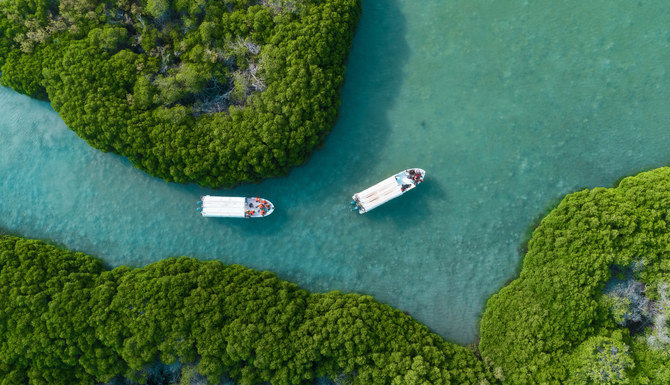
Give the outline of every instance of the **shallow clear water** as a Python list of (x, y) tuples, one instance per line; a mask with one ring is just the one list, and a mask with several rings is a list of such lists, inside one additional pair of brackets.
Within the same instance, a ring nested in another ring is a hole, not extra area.
[[(336, 290), (372, 294), (379, 300), (406, 311), (449, 340), (464, 343), (473, 341), (485, 300), (514, 275), (520, 259), (518, 248), (528, 227), (563, 195), (584, 187), (610, 186), (620, 177), (670, 163), (670, 79), (665, 68), (670, 61), (670, 3), (659, 1), (539, 1), (429, 0), (425, 1), (363, 0), (364, 11), (349, 61), (339, 121), (322, 149), (304, 166), (296, 169), (287, 177), (218, 193), (194, 186), (168, 184), (138, 171), (120, 157), (95, 151), (68, 129), (48, 105), (0, 88), (0, 227), (32, 237), (51, 239), (73, 249), (97, 255), (112, 265), (143, 265), (168, 256), (186, 255), (267, 269), (314, 291)], [(426, 182), (419, 188), (363, 216), (349, 211), (350, 195), (408, 166), (427, 169)], [(194, 210), (200, 194), (263, 195), (278, 206), (273, 216), (260, 220), (204, 219)]]

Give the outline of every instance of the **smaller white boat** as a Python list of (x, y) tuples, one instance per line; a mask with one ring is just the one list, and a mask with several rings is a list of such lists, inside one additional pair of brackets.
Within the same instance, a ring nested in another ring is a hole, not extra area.
[(274, 210), (274, 205), (269, 201), (265, 199), (257, 197), (227, 197), (206, 195), (201, 197), (201, 200), (197, 202), (199, 206), (197, 209), (203, 217), (223, 217), (246, 218), (255, 218), (269, 216)]
[(414, 188), (423, 181), (425, 174), (425, 170), (418, 168), (412, 168), (400, 172), (383, 180), (367, 189), (353, 195), (351, 205), (354, 206), (352, 210), (358, 210), (361, 215), (401, 195)]

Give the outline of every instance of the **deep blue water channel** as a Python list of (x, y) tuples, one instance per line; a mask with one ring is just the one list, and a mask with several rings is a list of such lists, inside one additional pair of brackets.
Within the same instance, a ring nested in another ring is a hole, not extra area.
[[(520, 260), (518, 248), (527, 229), (564, 194), (586, 187), (610, 186), (621, 177), (670, 163), (670, 77), (666, 69), (670, 59), (670, 3), (663, 1), (552, 1), (430, 0), (419, 2), (392, 0), (363, 0), (364, 11), (349, 59), (339, 121), (324, 145), (305, 166), (294, 169), (288, 177), (223, 191), (166, 183), (134, 169), (124, 158), (95, 151), (68, 129), (47, 103), (33, 101), (8, 89), (0, 89), (0, 227), (32, 237), (51, 239), (72, 249), (99, 256), (112, 265), (141, 266), (169, 256), (187, 255), (270, 270), (313, 291), (337, 290), (371, 294), (379, 300), (406, 311), (449, 340), (466, 344), (474, 339), (485, 300), (514, 275)], [(427, 169), (426, 183), (410, 193), (363, 216), (349, 211), (350, 195), (408, 166)], [(194, 210), (200, 194), (257, 195), (270, 199), (278, 207), (273, 215), (261, 220), (205, 219)]]

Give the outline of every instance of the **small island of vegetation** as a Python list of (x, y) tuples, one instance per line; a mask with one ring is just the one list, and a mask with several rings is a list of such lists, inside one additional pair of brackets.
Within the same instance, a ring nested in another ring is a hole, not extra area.
[(49, 101), (68, 126), (93, 147), (126, 156), (136, 167), (168, 181), (183, 183), (194, 182), (211, 187), (228, 186), (286, 174), (293, 166), (303, 164), (332, 128), (338, 113), (339, 93), (344, 77), (344, 65), (361, 9), (360, 0), (60, 0), (5, 0), (0, 3), (0, 84), (33, 97)]
[(481, 354), (507, 384), (566, 384), (571, 385), (604, 384), (669, 384), (670, 378), (670, 168), (662, 168), (623, 179), (616, 188), (597, 188), (568, 195), (539, 225), (532, 235), (519, 278), (512, 282), (489, 300), (481, 324)]

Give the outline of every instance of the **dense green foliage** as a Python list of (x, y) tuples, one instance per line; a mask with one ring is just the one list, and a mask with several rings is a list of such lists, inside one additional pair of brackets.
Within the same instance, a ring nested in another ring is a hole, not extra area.
[(499, 378), (510, 384), (670, 384), (670, 341), (668, 324), (670, 309), (670, 168), (663, 168), (624, 179), (617, 188), (585, 190), (567, 196), (539, 225), (532, 236), (519, 278), (489, 299), (481, 324), (480, 353)]
[[(197, 370), (214, 384), (225, 372), (239, 384), (256, 384), (269, 380), (273, 385), (310, 383), (318, 376), (327, 375), (346, 379), (353, 384), (478, 384), (487, 384), (494, 379), (470, 350), (446, 342), (410, 317), (366, 296), (340, 293), (312, 294), (267, 272), (257, 272), (238, 265), (226, 266), (217, 261), (203, 262), (191, 258), (167, 259), (141, 268), (131, 269), (124, 266), (108, 271), (94, 258), (60, 249), (42, 242), (0, 235), (0, 329), (0, 384), (92, 384), (96, 381), (108, 381), (120, 374), (141, 381), (146, 375), (145, 369), (156, 363), (194, 363)], [(184, 377), (191, 378), (194, 374), (192, 365), (184, 365)]]
[(33, 97), (49, 100), (70, 128), (96, 148), (121, 154), (139, 168), (169, 181), (198, 183), (209, 186), (226, 186), (286, 174), (291, 167), (301, 164), (323, 140), (335, 122), (339, 105), (339, 92), (344, 76), (344, 64), (360, 12), (360, 0), (0, 0), (0, 83)]

